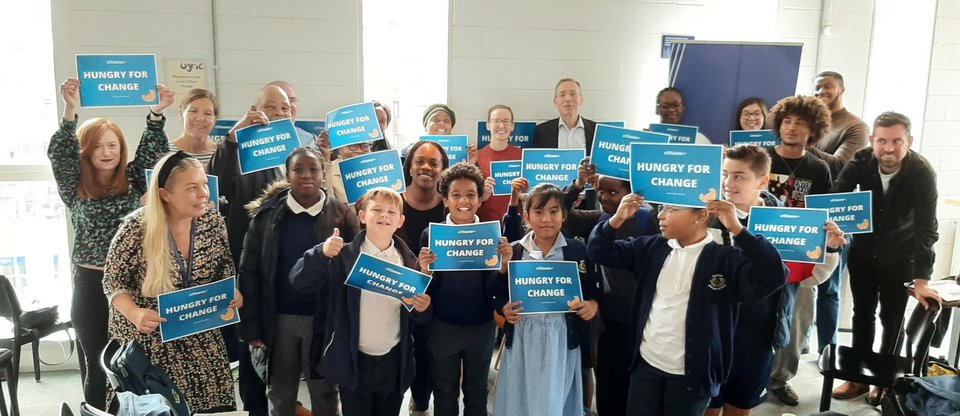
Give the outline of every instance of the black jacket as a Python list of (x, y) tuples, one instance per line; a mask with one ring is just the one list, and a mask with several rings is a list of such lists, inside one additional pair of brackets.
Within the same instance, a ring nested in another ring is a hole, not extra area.
[[(535, 128), (532, 140), (532, 148), (558, 148), (558, 139), (560, 118), (555, 118), (539, 124)], [(590, 155), (596, 128), (596, 122), (586, 119), (581, 116), (584, 125), (585, 143), (585, 149), (586, 155)]]
[[(277, 257), (278, 237), (275, 233), (278, 226), (291, 212), (286, 201), (289, 196), (289, 184), (283, 180), (270, 186), (261, 197), (247, 205), (251, 215), (250, 226), (244, 240), (244, 247), (238, 270), (238, 288), (245, 299), (241, 313), (242, 319), (239, 325), (239, 337), (246, 342), (257, 340), (263, 341), (269, 350), (276, 338), (276, 327), (277, 315), (276, 311)], [(323, 242), (331, 235), (334, 227), (339, 228), (344, 241), (352, 241), (359, 232), (359, 222), (354, 210), (345, 204), (327, 196), (321, 213), (316, 216), (314, 232), (318, 241)], [(322, 329), (322, 322), (315, 322), (315, 329), (318, 324)], [(278, 276), (286, 280), (288, 276)]]
[[(366, 234), (365, 229), (357, 235), (353, 242), (344, 246), (339, 255), (331, 259), (324, 255), (319, 245), (305, 253), (303, 258), (296, 263), (289, 277), (295, 288), (311, 288), (317, 291), (319, 304), (326, 304), (326, 308), (319, 308), (314, 321), (324, 322), (324, 333), (315, 333), (311, 351), (311, 361), (314, 374), (351, 391), (356, 389), (359, 383), (358, 370), (361, 290), (344, 283), (359, 257)], [(399, 382), (398, 391), (404, 391), (411, 385), (415, 372), (415, 365), (410, 320), (424, 321), (430, 318), (430, 309), (422, 313), (408, 312), (405, 307), (400, 307), (400, 341), (396, 348), (400, 355)], [(419, 271), (417, 258), (400, 238), (394, 235), (393, 242), (406, 267)]]
[(912, 150), (906, 156), (899, 171), (891, 180), (887, 192), (883, 192), (877, 160), (871, 147), (858, 151), (833, 183), (832, 192), (851, 192), (859, 185), (861, 191), (872, 191), (873, 232), (866, 234), (854, 234), (850, 250), (851, 261), (869, 261), (881, 267), (908, 261), (913, 265), (913, 275), (904, 279), (920, 278), (929, 279), (932, 273), (935, 256), (932, 246), (938, 239), (936, 209), (938, 196), (935, 172), (927, 160)]

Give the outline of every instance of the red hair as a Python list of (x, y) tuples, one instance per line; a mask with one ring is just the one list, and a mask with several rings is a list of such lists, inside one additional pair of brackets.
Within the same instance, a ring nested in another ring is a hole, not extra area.
[[(83, 123), (78, 129), (77, 134), (80, 150), (80, 176), (77, 188), (77, 193), (80, 199), (95, 200), (126, 193), (129, 188), (129, 181), (126, 172), (126, 166), (128, 162), (127, 146), (122, 131), (116, 123), (105, 118), (93, 118)], [(119, 140), (119, 156), (120, 160), (111, 177), (105, 182), (101, 181), (100, 177), (97, 173), (92, 161), (93, 155), (103, 135), (108, 130), (112, 130)]]

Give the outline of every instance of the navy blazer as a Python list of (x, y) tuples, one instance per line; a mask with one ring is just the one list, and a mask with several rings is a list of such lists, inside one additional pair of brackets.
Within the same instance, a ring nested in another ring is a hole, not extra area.
[[(761, 298), (769, 295), (786, 283), (787, 271), (778, 252), (764, 237), (752, 234), (745, 229), (734, 238), (736, 247), (718, 245), (711, 241), (702, 250), (695, 268), (686, 315), (685, 376), (688, 391), (699, 397), (713, 397), (719, 393), (719, 388), (729, 374), (733, 353), (733, 342), (739, 303), (744, 300)], [(631, 369), (636, 365), (644, 329), (648, 320), (661, 270), (672, 249), (667, 243), (667, 239), (659, 235), (635, 237), (624, 240), (615, 240), (613, 227), (606, 221), (597, 225), (591, 235), (587, 248), (587, 256), (598, 264), (629, 270), (635, 273), (637, 284), (631, 308), (632, 351), (635, 351)]]
[[(314, 287), (318, 295), (318, 311), (314, 318), (323, 320), (326, 333), (313, 335), (323, 339), (322, 343), (314, 342), (310, 357), (314, 376), (318, 376), (349, 390), (355, 390), (358, 385), (358, 373), (360, 306), (361, 290), (343, 283), (359, 257), (366, 234), (365, 230), (357, 235), (354, 241), (344, 246), (338, 256), (329, 259), (322, 253), (322, 243), (307, 251), (291, 270), (289, 277), (294, 288), (299, 289)], [(422, 313), (410, 312), (400, 306), (400, 341), (396, 348), (400, 355), (400, 369), (399, 391), (405, 391), (412, 382), (415, 372), (412, 337), (410, 331), (410, 318), (419, 321), (429, 318), (430, 309)], [(418, 270), (417, 258), (400, 238), (394, 235), (393, 242), (402, 259), (405, 267)]]
[[(555, 118), (539, 124), (535, 128), (532, 140), (532, 148), (558, 148), (558, 139), (560, 118)], [(584, 125), (585, 143), (585, 154), (589, 156), (591, 151), (597, 123), (581, 116)]]

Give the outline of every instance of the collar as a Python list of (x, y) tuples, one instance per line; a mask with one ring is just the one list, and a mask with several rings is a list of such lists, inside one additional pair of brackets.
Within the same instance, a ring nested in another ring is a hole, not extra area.
[(384, 250), (380, 250), (368, 237), (364, 236), (364, 240), (361, 246), (361, 251), (371, 254), (375, 256), (382, 254), (390, 256), (395, 254), (399, 256), (399, 253), (396, 248), (393, 240), (391, 237), (391, 242), (389, 247)]
[(681, 247), (676, 239), (672, 239), (668, 240), (668, 245), (675, 250), (678, 249), (685, 250), (696, 249), (700, 249), (704, 246), (713, 241), (713, 238), (708, 231), (708, 233), (704, 238), (698, 242), (685, 247)]
[(324, 192), (320, 189), (320, 200), (315, 204), (306, 208), (299, 204), (289, 192), (286, 199), (288, 208), (295, 214), (299, 214), (305, 212), (311, 216), (317, 216), (322, 210), (326, 197)]
[[(534, 241), (534, 235), (533, 231), (529, 231), (520, 241), (520, 245), (529, 253), (537, 252), (541, 251)], [(553, 247), (548, 252), (543, 254), (543, 258), (547, 257), (556, 250), (561, 249), (567, 245), (566, 239), (562, 232), (559, 233)]]
[[(448, 213), (446, 217), (446, 224), (452, 225), (456, 225), (453, 221), (451, 217), (451, 214)], [(476, 215), (474, 215), (474, 219), (473, 223), (479, 223), (480, 221), (479, 217)]]
[[(578, 116), (578, 121), (576, 126), (574, 129), (580, 128), (582, 129), (584, 128), (584, 124), (582, 116)], [(566, 127), (565, 122), (564, 124), (563, 120), (562, 117), (558, 118), (558, 125), (561, 129)]]

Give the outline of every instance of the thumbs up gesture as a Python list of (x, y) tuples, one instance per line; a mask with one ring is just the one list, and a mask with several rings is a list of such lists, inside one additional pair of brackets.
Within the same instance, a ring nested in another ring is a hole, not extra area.
[(332, 258), (338, 255), (343, 247), (344, 243), (343, 239), (340, 235), (340, 232), (338, 228), (334, 228), (333, 233), (323, 244), (323, 253), (327, 258)]

